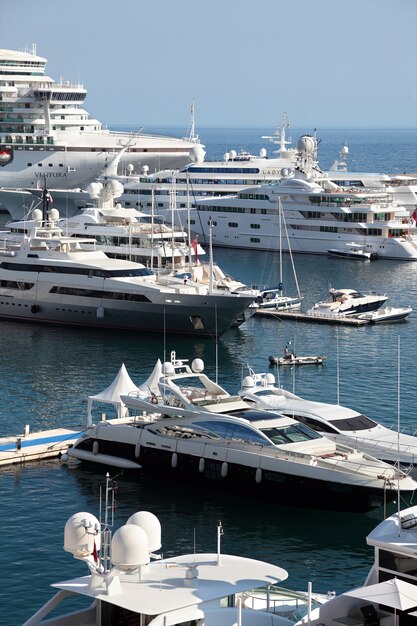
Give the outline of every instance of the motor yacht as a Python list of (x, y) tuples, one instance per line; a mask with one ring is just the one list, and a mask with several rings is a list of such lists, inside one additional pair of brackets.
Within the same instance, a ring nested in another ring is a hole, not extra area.
[(373, 292), (361, 292), (351, 289), (341, 288), (343, 289), (330, 288), (328, 298), (315, 304), (312, 308), (307, 311), (307, 315), (316, 316), (332, 317), (356, 315), (374, 311), (380, 308), (388, 299), (387, 294), (377, 294)]
[[(287, 616), (302, 604), (307, 607), (307, 595), (287, 592), (275, 586), (288, 578), (288, 572), (279, 566), (242, 556), (223, 554), (221, 547), (222, 536), (227, 531), (219, 520), (213, 528), (213, 539), (217, 544), (217, 552), (182, 554), (169, 558), (161, 558), (162, 530), (160, 521), (152, 512), (143, 510), (133, 513), (123, 525), (112, 531), (115, 519), (109, 511), (114, 511), (115, 498), (113, 482), (108, 476), (103, 486), (99, 518), (88, 512), (75, 513), (66, 522), (64, 532), (64, 550), (84, 565), (89, 574), (52, 584), (55, 593), (50, 600), (25, 622), (24, 626), (36, 626), (44, 624), (83, 626), (89, 625), (104, 626), (146, 623), (150, 626), (173, 626), (181, 624), (196, 624), (233, 626), (236, 622), (243, 624), (249, 623), (255, 626), (292, 626)], [(253, 608), (259, 595), (271, 602), (270, 607)], [(77, 610), (60, 605), (67, 599), (78, 599)]]
[(272, 411), (258, 410), (239, 396), (232, 396), (203, 373), (204, 364), (198, 358), (189, 366), (184, 360), (177, 360), (173, 352), (170, 362), (163, 364), (160, 378), (126, 394), (121, 394), (119, 398), (132, 417), (110, 427), (105, 423), (92, 424), (74, 445), (67, 450), (69, 458), (108, 466), (123, 467), (153, 473), (163, 477), (284, 504), (346, 510), (369, 510), (396, 498), (398, 487), (405, 498), (411, 498), (417, 483), (401, 471), (366, 454), (360, 453), (348, 446), (339, 445), (293, 419)]
[(208, 336), (217, 336), (231, 326), (241, 324), (250, 313), (249, 306), (253, 300), (253, 295), (226, 292), (188, 281), (168, 275), (158, 276), (144, 265), (118, 259), (110, 259), (103, 251), (92, 249), (90, 240), (66, 236), (57, 225), (58, 214), (52, 209), (47, 214), (46, 209), (34, 214), (35, 227), (23, 240), (0, 250), (0, 318), (25, 321), (93, 327), (107, 329), (127, 329), (137, 331), (173, 333)]
[[(204, 150), (195, 135), (186, 139), (142, 133), (142, 129), (137, 134), (109, 131), (97, 120), (91, 118), (83, 107), (87, 92), (83, 85), (62, 80), (58, 83), (45, 74), (47, 60), (37, 55), (35, 47), (22, 52), (4, 49), (0, 50), (0, 89), (2, 94), (0, 108), (2, 115), (0, 123), (0, 187), (21, 188), (36, 186), (39, 180), (42, 187), (45, 177), (56, 188), (72, 189), (84, 187), (97, 178), (109, 159), (129, 144), (128, 150), (120, 164), (121, 170), (126, 171), (127, 166), (144, 168), (150, 172), (166, 168), (180, 168), (192, 160), (204, 161)], [(8, 208), (0, 196), (3, 210)]]
[[(300, 159), (294, 171), (282, 176), (280, 182), (244, 188), (233, 195), (200, 199), (195, 202), (196, 213), (190, 218), (191, 228), (203, 241), (211, 227), (213, 245), (246, 249), (279, 250), (279, 220), (281, 212), (284, 216), (292, 253), (327, 254), (329, 249), (338, 248), (348, 243), (364, 246), (365, 251), (380, 258), (413, 261), (417, 260), (417, 230), (415, 220), (408, 209), (397, 202), (390, 191), (372, 188), (342, 187), (314, 169), (315, 142), (313, 137), (303, 136), (299, 142)], [(289, 252), (287, 241), (282, 239), (282, 251)]]
[[(125, 209), (116, 200), (121, 185), (114, 180), (91, 184), (92, 197), (95, 201), (93, 206), (84, 210), (70, 218), (62, 218), (55, 209), (54, 215), (59, 217), (57, 224), (65, 235), (82, 240), (80, 248), (102, 250), (109, 258), (122, 259), (142, 263), (160, 276), (170, 276), (186, 284), (190, 280), (208, 288), (257, 297), (259, 292), (227, 274), (213, 260), (213, 253), (211, 249), (209, 261), (204, 261), (206, 252), (195, 237), (192, 241), (190, 234), (164, 221), (156, 215), (150, 216), (135, 209)], [(0, 250), (14, 244), (18, 244), (29, 234), (36, 224), (34, 219), (8, 222), (5, 230), (0, 231)], [(47, 192), (51, 198), (49, 191), (44, 189), (42, 196)]]
[(298, 396), (282, 388), (276, 386), (275, 377), (271, 372), (257, 374), (251, 368), (249, 374), (243, 378), (241, 389), (239, 393), (244, 400), (261, 409), (277, 411), (306, 425), (336, 442), (353, 447), (358, 450), (392, 464), (400, 462), (404, 467), (417, 466), (417, 436), (400, 432), (395, 428), (388, 428), (373, 419), (345, 406), (308, 400)]
[(416, 560), (417, 548), (417, 506), (407, 508), (398, 508), (397, 512), (387, 517), (370, 532), (366, 539), (367, 545), (373, 549), (374, 557), (372, 566), (363, 584), (334, 597), (311, 611), (308, 616), (297, 622), (297, 626), (319, 626), (323, 624), (330, 626), (350, 625), (377, 626), (413, 626), (417, 616), (417, 564)]

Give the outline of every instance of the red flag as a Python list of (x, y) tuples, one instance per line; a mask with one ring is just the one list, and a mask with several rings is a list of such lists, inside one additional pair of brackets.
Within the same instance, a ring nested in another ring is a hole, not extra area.
[(198, 250), (197, 252), (198, 246), (198, 241), (197, 236), (192, 242), (192, 244), (191, 244), (194, 251), (195, 257), (195, 262), (197, 265), (198, 261)]
[(98, 554), (95, 541), (94, 540), (93, 551), (92, 555), (96, 564), (98, 563)]

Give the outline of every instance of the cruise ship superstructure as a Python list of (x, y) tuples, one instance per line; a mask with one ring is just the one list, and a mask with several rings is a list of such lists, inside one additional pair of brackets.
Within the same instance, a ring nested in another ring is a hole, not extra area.
[(186, 139), (144, 134), (140, 130), (137, 134), (108, 131), (98, 120), (89, 117), (88, 113), (83, 107), (87, 92), (83, 85), (61, 80), (57, 83), (45, 73), (46, 59), (37, 55), (34, 46), (30, 51), (20, 52), (0, 48), (0, 187), (16, 188), (36, 186), (39, 180), (42, 184), (46, 180), (49, 186), (55, 188), (82, 188), (98, 177), (108, 161), (125, 146), (129, 146), (120, 164), (120, 170), (139, 169), (143, 171), (152, 172), (166, 168), (180, 168), (192, 160), (204, 160), (204, 150), (195, 136)]

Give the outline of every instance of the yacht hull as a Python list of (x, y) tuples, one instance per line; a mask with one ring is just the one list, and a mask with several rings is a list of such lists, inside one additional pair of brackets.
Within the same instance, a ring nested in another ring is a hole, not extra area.
[(0, 318), (20, 321), (108, 329), (207, 336), (218, 336), (232, 326), (239, 326), (251, 314), (246, 312), (253, 298), (247, 297), (232, 297), (226, 301), (223, 296), (204, 297), (170, 294), (165, 298), (157, 294), (156, 302), (119, 302), (112, 300), (94, 302), (88, 298), (70, 298), (52, 299), (42, 298), (38, 292), (37, 297), (19, 297), (19, 295), (10, 295), (10, 290), (0, 289)]
[[(349, 483), (333, 482), (325, 472), (312, 478), (290, 470), (284, 471), (285, 461), (278, 465), (277, 469), (260, 469), (255, 464), (242, 464), (233, 459), (233, 454), (226, 460), (209, 458), (194, 454), (170, 450), (162, 450), (153, 444), (147, 445), (141, 437), (140, 444), (128, 443), (121, 438), (118, 442), (88, 437), (81, 440), (68, 451), (70, 457), (99, 464), (108, 467), (120, 467), (106, 461), (110, 457), (123, 459), (140, 465), (143, 472), (153, 474), (166, 479), (173, 480), (237, 495), (272, 502), (277, 504), (345, 511), (368, 511), (395, 500), (397, 495), (396, 490), (383, 489), (369, 485), (365, 485), (363, 480), (355, 478)], [(402, 496), (410, 500), (413, 493), (402, 490)]]

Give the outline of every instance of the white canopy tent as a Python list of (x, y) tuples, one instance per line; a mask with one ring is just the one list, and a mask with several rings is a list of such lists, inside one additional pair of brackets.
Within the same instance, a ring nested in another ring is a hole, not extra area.
[(121, 395), (128, 395), (133, 392), (147, 396), (152, 392), (158, 394), (158, 388), (157, 384), (162, 374), (162, 364), (159, 358), (149, 378), (141, 386), (137, 387), (130, 377), (123, 362), (118, 373), (112, 384), (99, 394), (93, 395), (88, 397), (87, 427), (92, 426), (92, 411), (93, 403), (106, 403), (110, 404), (116, 409), (118, 418), (126, 417), (128, 414), (128, 409), (125, 404), (121, 401)]

